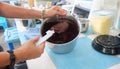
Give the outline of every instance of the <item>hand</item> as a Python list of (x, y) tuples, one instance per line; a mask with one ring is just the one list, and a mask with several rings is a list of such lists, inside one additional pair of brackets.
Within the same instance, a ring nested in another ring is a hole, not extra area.
[(50, 8), (45, 10), (44, 18), (45, 16), (45, 18), (54, 16), (55, 15), (66, 15), (67, 13), (67, 11), (63, 9), (58, 6), (54, 6)]
[(18, 59), (17, 63), (18, 62), (22, 61), (36, 58), (40, 56), (42, 56), (40, 55), (44, 52), (45, 42), (40, 45), (41, 46), (36, 46), (36, 43), (39, 39), (39, 37), (37, 37), (35, 38), (30, 40), (24, 44), (19, 48), (14, 51), (14, 52), (16, 56), (17, 61)]

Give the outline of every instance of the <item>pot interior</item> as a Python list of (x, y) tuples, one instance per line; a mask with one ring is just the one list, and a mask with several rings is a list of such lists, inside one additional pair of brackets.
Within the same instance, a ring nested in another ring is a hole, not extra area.
[(69, 24), (68, 29), (63, 33), (54, 33), (52, 37), (51, 37), (46, 41), (56, 44), (61, 44), (66, 43), (73, 40), (76, 36), (77, 38), (77, 36), (79, 33), (79, 26), (77, 21), (74, 17), (70, 16), (61, 16), (57, 17), (59, 16), (53, 16), (55, 17), (48, 18), (43, 24), (41, 28), (41, 34), (43, 37), (46, 33), (45, 32), (49, 30), (50, 28), (51, 30), (51, 27), (58, 23), (63, 22), (65, 22)]

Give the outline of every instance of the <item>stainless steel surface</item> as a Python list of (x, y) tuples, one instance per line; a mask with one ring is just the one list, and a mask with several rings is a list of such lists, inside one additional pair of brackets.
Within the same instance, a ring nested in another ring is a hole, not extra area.
[(89, 20), (86, 18), (78, 18), (78, 21), (80, 25), (80, 32), (86, 32), (88, 29), (89, 24)]

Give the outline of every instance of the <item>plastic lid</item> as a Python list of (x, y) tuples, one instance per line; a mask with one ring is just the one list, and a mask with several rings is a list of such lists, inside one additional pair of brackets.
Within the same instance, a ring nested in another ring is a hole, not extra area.
[(94, 14), (102, 16), (111, 15), (113, 15), (113, 11), (109, 10), (97, 10), (93, 11)]
[(115, 36), (107, 35), (103, 35), (96, 38), (98, 39), (95, 40), (98, 40), (96, 41), (102, 44), (103, 45), (105, 46), (103, 47), (114, 47), (120, 45), (120, 38), (119, 38)]

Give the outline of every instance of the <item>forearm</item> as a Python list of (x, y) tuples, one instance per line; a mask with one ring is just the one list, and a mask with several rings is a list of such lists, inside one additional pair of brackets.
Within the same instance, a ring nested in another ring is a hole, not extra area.
[[(9, 65), (11, 61), (10, 60), (10, 54), (7, 52), (0, 52), (0, 67), (3, 67)], [(27, 56), (26, 58), (25, 54), (22, 53), (25, 51), (19, 50), (14, 50), (14, 53), (16, 58), (15, 63), (20, 63), (18, 62), (26, 60)]]
[(9, 65), (10, 61), (10, 57), (9, 53), (5, 52), (0, 52), (0, 67), (4, 66)]
[(0, 2), (0, 15), (3, 16), (7, 17), (8, 18), (40, 18), (41, 16), (41, 11), (29, 9), (27, 9), (16, 6), (8, 5), (10, 4)]

